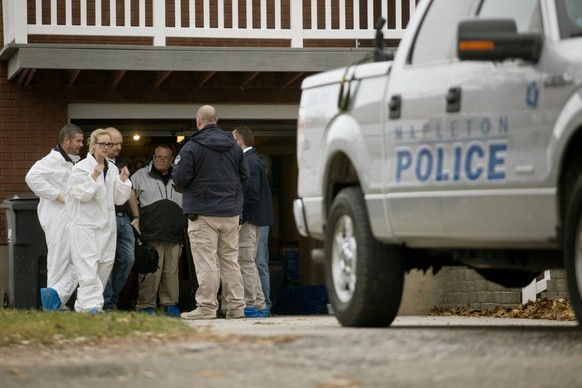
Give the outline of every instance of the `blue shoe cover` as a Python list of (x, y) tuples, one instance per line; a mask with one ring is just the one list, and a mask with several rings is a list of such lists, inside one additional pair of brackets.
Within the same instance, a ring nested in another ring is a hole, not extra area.
[(269, 312), (268, 308), (264, 308), (266, 309), (259, 310), (258, 313), (258, 317), (264, 318), (265, 317), (269, 317)]
[(166, 306), (165, 313), (167, 316), (172, 317), (180, 317), (181, 312), (179, 308), (177, 306), (173, 305), (168, 305), (170, 306)]
[(147, 308), (140, 309), (139, 312), (140, 313), (151, 315), (155, 315), (155, 309), (151, 307), (145, 307)]
[(258, 316), (258, 311), (256, 307), (245, 307), (244, 312), (245, 318), (257, 318)]
[(99, 314), (99, 310), (97, 309), (92, 309), (87, 312), (90, 314)]
[(52, 288), (41, 288), (40, 291), (41, 299), (43, 310), (48, 311), (59, 311), (61, 307), (61, 301), (59, 297), (57, 291)]

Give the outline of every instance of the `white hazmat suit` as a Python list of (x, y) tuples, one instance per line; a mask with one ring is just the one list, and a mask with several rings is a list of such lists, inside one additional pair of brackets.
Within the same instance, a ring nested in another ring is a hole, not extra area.
[(69, 230), (68, 216), (64, 202), (64, 197), (67, 190), (73, 164), (72, 160), (66, 160), (63, 154), (56, 147), (47, 155), (33, 165), (26, 175), (25, 180), (30, 189), (39, 197), (39, 204), (37, 210), (40, 224), (45, 234), (47, 249), (47, 287), (54, 289), (59, 296), (63, 309), (77, 286), (76, 272), (71, 259), (68, 228)]
[(91, 176), (98, 161), (89, 153), (87, 158), (76, 164), (72, 170), (69, 188), (66, 198), (66, 203), (70, 224), (70, 236), (72, 257), (79, 283), (75, 308), (76, 312), (89, 312), (93, 310), (101, 311), (103, 306), (103, 291), (111, 272), (114, 263), (116, 243), (116, 220), (114, 204), (120, 205), (129, 200), (132, 185), (129, 179), (122, 183), (119, 177), (119, 170), (112, 162), (107, 161), (107, 169), (100, 174), (95, 182)]

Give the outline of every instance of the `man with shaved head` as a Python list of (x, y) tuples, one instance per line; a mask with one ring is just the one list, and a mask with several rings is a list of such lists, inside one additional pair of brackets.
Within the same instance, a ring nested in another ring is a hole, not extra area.
[(220, 275), (226, 303), (226, 319), (244, 318), (245, 303), (243, 282), (238, 261), (238, 228), (243, 206), (243, 182), (247, 180), (249, 175), (249, 168), (243, 152), (229, 133), (225, 132), (217, 125), (218, 119), (215, 108), (209, 105), (204, 105), (197, 111), (196, 122), (198, 131), (189, 138), (175, 159), (172, 174), (174, 182), (183, 191), (183, 211), (188, 219), (188, 233), (199, 287), (196, 293), (196, 309), (181, 314), (182, 319), (213, 319), (217, 317), (218, 303), (217, 296), (219, 284), (217, 280)]

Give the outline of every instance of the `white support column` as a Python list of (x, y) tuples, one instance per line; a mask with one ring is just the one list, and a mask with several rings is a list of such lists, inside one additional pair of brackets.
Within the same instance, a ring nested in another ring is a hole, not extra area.
[(303, 21), (302, 17), (303, 13), (303, 1), (293, 0), (291, 3), (291, 33), (292, 31), (291, 40), (291, 48), (303, 48), (303, 38), (302, 34), (303, 28)]
[(409, 20), (410, 20), (415, 12), (416, 6), (416, 1), (414, 0), (409, 0), (409, 10), (410, 8), (409, 15)]
[[(35, 8), (36, 24), (37, 25), (42, 25), (42, 0), (36, 0)], [(18, 1), (14, 0), (15, 1), (8, 2), (4, 1), (3, 3), (13, 4), (14, 3), (19, 3)], [(81, 0), (83, 1), (81, 2), (85, 1), (87, 0)]]
[(372, 30), (374, 29), (375, 22), (373, 12), (373, 0), (367, 0), (367, 29)]
[[(139, 5), (139, 20), (138, 24), (141, 28), (142, 27), (146, 26), (146, 13), (145, 0), (140, 0)], [(165, 7), (164, 9), (164, 19), (165, 17)], [(163, 24), (165, 25), (165, 18)], [(155, 10), (154, 13), (155, 15)]]
[(80, 25), (83, 27), (87, 26), (87, 0), (81, 0), (80, 3)]
[(2, 3), (2, 13), (4, 17), (3, 30), (3, 34), (4, 44), (10, 44), (13, 40), (13, 36), (12, 36), (14, 25), (13, 9), (13, 5), (11, 1), (4, 0)]
[(280, 30), (281, 28), (281, 0), (275, 0), (275, 29)]
[(65, 22), (67, 26), (71, 26), (72, 24), (72, 1), (70, 0), (66, 0), (65, 5)]
[(246, 18), (247, 22), (246, 23), (246, 27), (247, 29), (251, 29), (253, 28), (252, 13), (252, 1), (254, 0), (246, 0)]
[[(388, 6), (387, 1), (382, 1), (381, 14), (381, 15), (386, 21), (386, 25), (385, 23), (384, 29), (386, 29), (388, 24)], [(402, 0), (396, 0), (396, 6), (397, 8), (399, 3), (400, 4)], [(375, 23), (376, 21), (377, 20), (372, 21)]]
[(131, 0), (125, 0), (124, 11), (124, 26), (126, 27), (130, 27), (131, 25)]
[(395, 25), (396, 30), (401, 30), (402, 28), (402, 1), (404, 0), (396, 0), (395, 16), (396, 18), (396, 27)]
[(55, 0), (51, 0), (51, 25), (56, 26), (57, 24), (57, 1)]
[(313, 30), (317, 30), (318, 26), (317, 19), (318, 14), (317, 11), (317, 4), (318, 0), (311, 0), (311, 29)]
[(346, 7), (345, 0), (339, 0), (339, 29), (341, 30), (345, 30), (346, 28)]
[(116, 0), (110, 0), (110, 26), (117, 26), (117, 17)]
[[(27, 28), (28, 24), (27, 19), (27, 1), (16, 0), (13, 5), (14, 15), (13, 13), (14, 20), (13, 18), (11, 22), (14, 30), (14, 43), (19, 44), (24, 44), (28, 43), (28, 33)], [(4, 42), (5, 44), (9, 42)]]
[(181, 18), (182, 14), (181, 7), (181, 0), (175, 0), (174, 4), (175, 16), (175, 27), (177, 28), (181, 28)]
[(225, 11), (224, 0), (218, 0), (218, 11), (217, 9), (218, 15), (217, 14), (218, 20), (218, 28), (220, 29), (224, 29), (225, 15)]
[(266, 31), (267, 27), (267, 7), (266, 0), (260, 0), (260, 13), (261, 27), (260, 25), (261, 30)]
[(353, 20), (354, 18), (353, 25), (353, 29), (355, 30), (359, 30), (360, 28), (360, 0), (353, 0)]
[(210, 4), (209, 0), (204, 0), (203, 3), (203, 28), (208, 29), (206, 28), (210, 28)]
[[(190, 0), (189, 3), (189, 27), (191, 28), (195, 28), (196, 26), (196, 9), (195, 0)], [(237, 0), (232, 0), (235, 1)]]
[(153, 31), (154, 29), (153, 44), (155, 46), (166, 46), (166, 41), (165, 30), (166, 22), (165, 1), (153, 1)]
[(102, 26), (102, 5), (101, 0), (95, 0), (95, 26), (99, 27)]
[(239, 28), (238, 17), (239, 19), (238, 8), (238, 0), (232, 0), (232, 26), (233, 30), (235, 30)]
[(331, 30), (331, 0), (325, 0), (325, 30)]

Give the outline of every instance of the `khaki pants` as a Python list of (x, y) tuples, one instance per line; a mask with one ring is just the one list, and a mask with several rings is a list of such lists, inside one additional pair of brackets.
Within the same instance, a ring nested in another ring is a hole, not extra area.
[(258, 248), (259, 234), (259, 227), (247, 222), (241, 226), (239, 233), (239, 245), (238, 260), (244, 285), (245, 302), (247, 307), (255, 307), (259, 310), (266, 309), (265, 299), (260, 281), (258, 270), (255, 260)]
[(188, 232), (196, 274), (199, 286), (196, 295), (197, 307), (204, 313), (216, 313), (218, 306), (217, 295), (221, 279), (226, 302), (226, 310), (235, 313), (242, 313), (245, 307), (243, 282), (238, 261), (238, 228), (239, 216), (227, 217), (199, 216), (195, 221), (188, 220)]
[(148, 274), (141, 274), (138, 276), (139, 290), (136, 308), (138, 310), (148, 307), (156, 308), (158, 294), (161, 307), (173, 305), (177, 305), (179, 298), (179, 260), (182, 250), (182, 245), (178, 243), (156, 240), (148, 241), (157, 251), (159, 255), (158, 268), (156, 272)]

